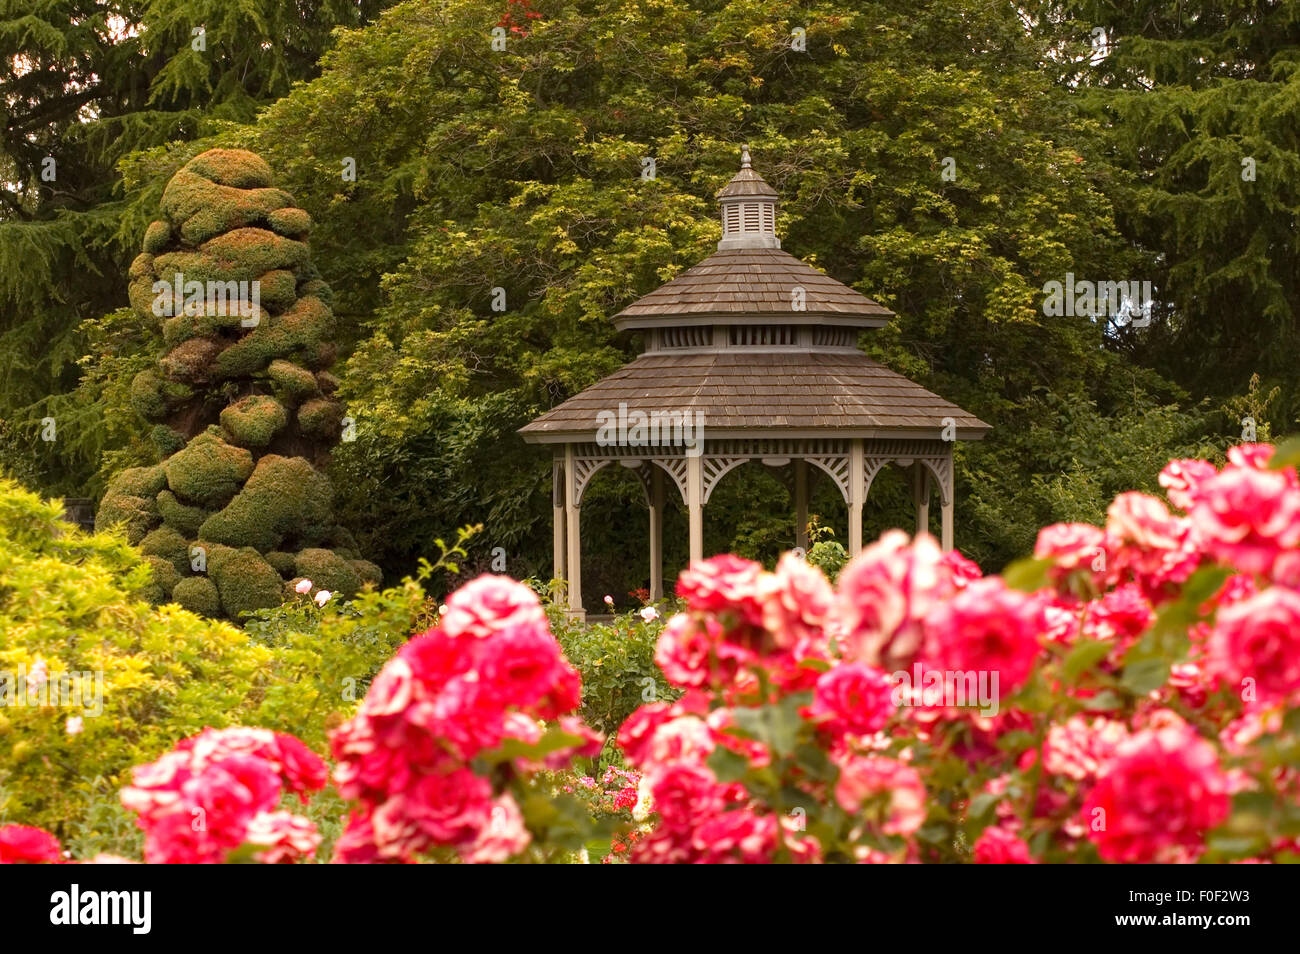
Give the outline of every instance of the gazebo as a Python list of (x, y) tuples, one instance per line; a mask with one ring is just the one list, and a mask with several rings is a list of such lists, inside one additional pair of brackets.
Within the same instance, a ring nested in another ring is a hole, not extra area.
[(754, 169), (746, 146), (738, 172), (719, 193), (723, 234), (715, 253), (614, 316), (616, 329), (642, 331), (646, 347), (638, 358), (519, 429), (525, 441), (553, 445), (554, 575), (566, 581), (569, 613), (582, 617), (580, 507), (593, 473), (614, 462), (632, 470), (642, 483), (649, 507), (650, 594), (663, 596), (662, 531), (666, 476), (680, 493), (688, 514), (690, 561), (703, 559), (703, 512), (715, 487), (729, 471), (750, 460), (769, 466), (793, 494), (797, 546), (806, 547), (811, 465), (832, 479), (847, 503), (849, 555), (861, 550), (863, 506), (874, 477), (888, 464), (910, 470), (918, 531), (928, 529), (930, 496), (936, 488), (940, 499), (942, 547), (953, 548), (953, 442), (983, 437), (991, 427), (967, 412), (869, 358), (856, 347), (859, 331), (886, 325), (894, 313), (782, 250), (776, 231), (777, 194)]

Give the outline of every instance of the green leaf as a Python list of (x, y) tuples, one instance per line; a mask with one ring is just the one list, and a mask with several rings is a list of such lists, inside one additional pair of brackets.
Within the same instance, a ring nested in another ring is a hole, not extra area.
[(1016, 561), (1007, 566), (1002, 573), (1002, 578), (1009, 588), (1027, 592), (1035, 592), (1048, 584), (1047, 573), (1052, 564), (1051, 559), (1025, 558)]
[(1063, 674), (1067, 683), (1075, 683), (1082, 674), (1089, 670), (1108, 655), (1113, 647), (1113, 642), (1099, 640), (1083, 640), (1078, 643), (1067, 656), (1062, 667)]
[(749, 759), (722, 746), (717, 746), (707, 759), (707, 764), (719, 781), (725, 783), (739, 781), (745, 777), (750, 767)]
[(1135, 695), (1142, 696), (1162, 687), (1168, 678), (1170, 670), (1170, 664), (1160, 659), (1143, 659), (1126, 666), (1121, 677), (1121, 685)]
[(1279, 470), (1289, 467), (1300, 467), (1300, 436), (1288, 438), (1277, 444), (1274, 453), (1268, 463), (1268, 468), (1272, 470)]

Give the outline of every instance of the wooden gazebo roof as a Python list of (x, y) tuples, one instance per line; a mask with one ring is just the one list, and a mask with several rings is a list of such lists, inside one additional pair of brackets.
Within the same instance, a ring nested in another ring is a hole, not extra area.
[[(882, 327), (894, 316), (892, 311), (778, 248), (722, 249), (620, 311), (613, 320), (619, 330), (681, 324), (712, 323), (721, 315), (798, 324), (850, 324), (860, 327)], [(800, 311), (791, 310), (791, 289), (797, 287), (805, 289), (804, 308)]]
[(752, 352), (735, 349), (679, 355), (657, 351), (643, 355), (520, 429), (529, 440), (550, 442), (591, 434), (598, 430), (597, 414), (625, 404), (648, 413), (692, 411), (706, 422), (710, 434), (719, 438), (772, 430), (829, 431), (844, 437), (934, 437), (950, 418), (960, 439), (980, 438), (990, 428), (983, 421), (859, 352)]

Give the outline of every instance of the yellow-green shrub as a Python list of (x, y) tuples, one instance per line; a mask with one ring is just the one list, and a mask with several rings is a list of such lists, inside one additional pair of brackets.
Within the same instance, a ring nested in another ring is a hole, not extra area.
[[(0, 671), (25, 672), (42, 659), (53, 679), (62, 671), (103, 673), (102, 714), (51, 706), (0, 706), (0, 821), (38, 825), (58, 833), (78, 826), (97, 792), (115, 789), (131, 766), (153, 760), (179, 740), (208, 726), (247, 724), (292, 732), (323, 752), (328, 726), (350, 712), (369, 678), (406, 636), (425, 594), (417, 584), (367, 595), (303, 626), (286, 627), (272, 646), (225, 622), (209, 621), (175, 605), (152, 607), (142, 597), (153, 585), (151, 565), (120, 534), (84, 534), (63, 520), (60, 504), (43, 501), (11, 480), (0, 477)], [(68, 716), (83, 716), (81, 733), (67, 732)]]

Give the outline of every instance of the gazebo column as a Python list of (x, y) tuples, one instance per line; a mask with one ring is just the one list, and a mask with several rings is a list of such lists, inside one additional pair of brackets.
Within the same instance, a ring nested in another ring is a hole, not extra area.
[(850, 445), (848, 485), (849, 489), (848, 500), (848, 550), (850, 558), (858, 555), (862, 548), (862, 521), (865, 492), (865, 469), (863, 440), (854, 438)]
[(953, 457), (950, 448), (944, 462), (946, 481), (946, 488), (941, 487), (941, 546), (944, 551), (952, 550), (954, 546), (954, 515), (955, 493), (955, 479)]
[(702, 457), (699, 453), (687, 457), (687, 499), (689, 530), (689, 562), (693, 563), (703, 559), (703, 480)]
[(929, 506), (930, 488), (929, 473), (925, 465), (918, 461), (913, 466), (913, 490), (915, 507), (916, 523), (916, 535), (929, 532)]
[(650, 597), (652, 601), (663, 598), (663, 513), (665, 501), (662, 467), (649, 462), (649, 514), (650, 518), (649, 537), (650, 561)]
[(809, 544), (808, 535), (808, 517), (809, 501), (808, 468), (807, 461), (797, 458), (793, 461), (794, 475), (794, 491), (796, 530), (796, 546), (804, 551), (808, 549)]
[(568, 592), (568, 614), (571, 619), (585, 620), (581, 589), (581, 559), (580, 514), (577, 479), (572, 444), (566, 444), (564, 452), (564, 470), (567, 552)]
[(553, 579), (567, 581), (566, 560), (566, 539), (565, 526), (567, 518), (565, 505), (566, 497), (566, 478), (567, 470), (564, 466), (563, 454), (557, 452), (553, 459), (553, 476), (552, 480), (553, 504)]

